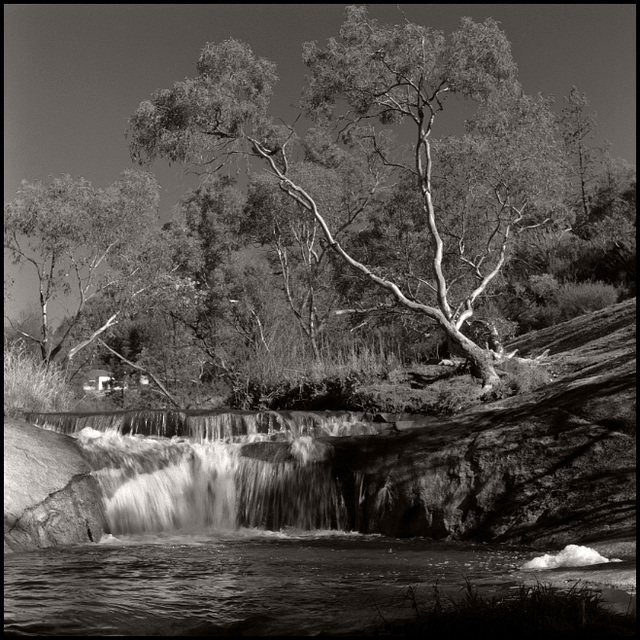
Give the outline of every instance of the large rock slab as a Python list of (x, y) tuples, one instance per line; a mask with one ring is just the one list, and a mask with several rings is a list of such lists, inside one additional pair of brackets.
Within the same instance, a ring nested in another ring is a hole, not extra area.
[(437, 538), (493, 541), (544, 547), (636, 536), (636, 345), (635, 300), (552, 328), (532, 343), (550, 350), (549, 363), (559, 374), (556, 380), (534, 392), (493, 403), (447, 418), (429, 417), (397, 422), (398, 436), (371, 438), (366, 442), (344, 441), (336, 445), (336, 468), (346, 485), (352, 484), (354, 526), (360, 530), (398, 536), (422, 535)]
[(361, 531), (382, 533), (393, 536), (427, 536), (437, 539), (476, 540), (530, 545), (534, 547), (558, 546), (635, 535), (636, 504), (635, 487), (635, 442), (631, 434), (581, 418), (562, 407), (563, 393), (555, 406), (542, 406), (532, 403), (522, 407), (474, 413), (421, 426), (394, 436), (368, 438), (366, 442), (344, 441), (336, 444), (336, 469), (346, 487), (351, 485), (352, 525)]
[(99, 541), (107, 529), (100, 489), (87, 464), (82, 458), (73, 438), (37, 427), (21, 421), (4, 421), (4, 551), (25, 551), (67, 544)]

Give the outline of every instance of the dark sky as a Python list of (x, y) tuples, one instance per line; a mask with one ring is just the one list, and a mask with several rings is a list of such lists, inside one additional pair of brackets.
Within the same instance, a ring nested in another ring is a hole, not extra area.
[[(290, 116), (290, 105), (298, 99), (305, 70), (301, 62), (301, 44), (312, 39), (321, 42), (337, 34), (344, 17), (345, 4), (73, 4), (4, 4), (4, 107), (5, 145), (4, 202), (12, 201), (21, 181), (48, 180), (66, 173), (88, 179), (97, 187), (104, 187), (116, 180), (123, 170), (132, 167), (124, 134), (129, 116), (155, 89), (172, 87), (173, 82), (195, 74), (195, 65), (203, 44), (233, 38), (247, 42), (256, 54), (276, 62), (280, 79), (273, 104), (274, 114)], [(555, 95), (559, 103), (574, 85), (587, 94), (598, 117), (600, 138), (611, 141), (613, 155), (636, 164), (636, 4), (411, 4), (399, 5), (411, 21), (451, 33), (463, 15), (480, 22), (488, 17), (498, 20), (510, 41), (525, 92)], [(188, 183), (179, 169), (160, 164), (152, 167), (162, 187), (162, 209), (167, 217)], [(15, 300), (7, 311), (14, 318), (36, 295), (25, 274), (19, 276), (13, 292)], [(399, 23), (403, 19), (394, 4), (371, 4), (369, 14), (383, 23)]]

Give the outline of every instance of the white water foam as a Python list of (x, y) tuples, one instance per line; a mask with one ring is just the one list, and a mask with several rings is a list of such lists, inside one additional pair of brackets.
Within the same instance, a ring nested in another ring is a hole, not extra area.
[(618, 559), (609, 559), (603, 556), (593, 549), (588, 547), (570, 544), (557, 554), (546, 554), (535, 558), (522, 565), (522, 569), (532, 570), (551, 569), (562, 567), (576, 567), (613, 562), (622, 562)]

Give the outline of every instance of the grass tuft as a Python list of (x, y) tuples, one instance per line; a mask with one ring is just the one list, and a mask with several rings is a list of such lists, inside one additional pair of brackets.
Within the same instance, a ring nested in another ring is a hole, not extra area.
[(28, 352), (22, 343), (14, 343), (8, 344), (5, 340), (4, 349), (4, 417), (16, 417), (25, 412), (38, 412), (61, 411), (69, 410), (73, 402), (73, 393), (65, 381), (63, 372), (53, 364), (47, 366)]

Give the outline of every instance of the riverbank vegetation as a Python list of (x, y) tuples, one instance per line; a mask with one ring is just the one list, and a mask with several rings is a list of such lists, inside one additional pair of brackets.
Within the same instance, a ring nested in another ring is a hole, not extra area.
[[(562, 101), (523, 94), (507, 37), (492, 19), (478, 24), (466, 18), (449, 38), (418, 24), (380, 25), (369, 18), (366, 7), (348, 7), (340, 34), (324, 47), (308, 42), (302, 49), (308, 75), (295, 125), (281, 125), (268, 106), (277, 81), (275, 66), (235, 40), (204, 45), (195, 76), (152, 94), (130, 117), (128, 136), (132, 158), (147, 168), (165, 158), (199, 174), (202, 181), (178, 202), (172, 221), (160, 223), (159, 186), (148, 171), (127, 171), (107, 189), (67, 176), (47, 184), (26, 182), (4, 212), (4, 251), (38, 276), (36, 313), (5, 325), (5, 342), (21, 343), (46, 365), (59, 363), (81, 409), (135, 408), (365, 408), (369, 410), (450, 413), (472, 404), (532, 389), (550, 379), (543, 363), (513, 360), (505, 344), (527, 331), (542, 329), (635, 296), (635, 169), (593, 143), (598, 127), (586, 96), (574, 87)], [(470, 111), (456, 134), (437, 138), (440, 113), (463, 106)], [(96, 368), (112, 374), (105, 392), (87, 389), (87, 374)], [(62, 302), (69, 314), (56, 324), (51, 307)], [(405, 382), (412, 392), (397, 398), (398, 382)], [(446, 98), (456, 94), (458, 107)]]
[(74, 393), (72, 388), (68, 385), (63, 371), (53, 365), (48, 366), (28, 351), (22, 343), (8, 343), (5, 339), (4, 348), (4, 417), (15, 417), (24, 412), (32, 411), (41, 412), (53, 412), (70, 410), (74, 401)]
[(501, 598), (481, 596), (469, 582), (464, 597), (457, 599), (442, 596), (436, 584), (433, 597), (423, 604), (412, 587), (406, 594), (406, 599), (415, 613), (412, 619), (405, 621), (387, 619), (379, 612), (381, 622), (377, 631), (378, 636), (413, 637), (426, 637), (430, 635), (451, 635), (455, 637), (474, 637), (481, 628), (482, 633), (492, 638), (621, 638), (636, 637), (636, 612), (634, 608), (622, 613), (612, 610), (597, 591), (575, 586), (570, 589), (561, 589), (541, 584), (530, 587), (521, 585), (515, 595)]

